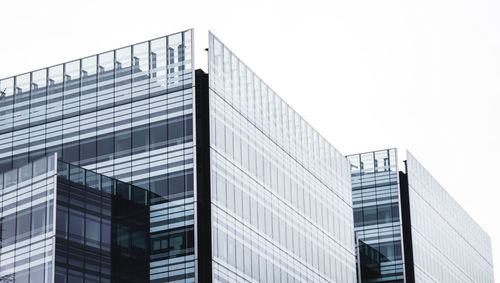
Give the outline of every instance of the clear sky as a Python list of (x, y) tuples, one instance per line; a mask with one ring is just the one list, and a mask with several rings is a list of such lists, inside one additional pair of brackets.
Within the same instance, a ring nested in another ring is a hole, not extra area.
[(496, 275), (500, 277), (500, 225), (498, 207), (500, 199), (500, 187), (495, 178), (500, 172), (500, 0), (428, 0), (398, 1), (394, 0), (322, 1), (236, 1), (43, 1), (1, 0), (0, 5), (0, 78), (6, 77), (190, 28), (195, 28), (198, 66), (205, 66), (203, 48), (208, 47), (206, 30), (210, 29), (270, 86), (338, 149), (345, 155), (397, 146), (402, 161), (407, 148), (492, 237)]

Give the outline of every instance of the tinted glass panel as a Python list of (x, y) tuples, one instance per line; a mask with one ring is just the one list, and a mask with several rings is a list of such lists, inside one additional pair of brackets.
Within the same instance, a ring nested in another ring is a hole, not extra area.
[(139, 153), (144, 152), (148, 150), (149, 142), (149, 128), (148, 124), (143, 126), (135, 127), (132, 132), (132, 142), (133, 152), (135, 153)]
[(107, 161), (107, 160), (111, 160), (113, 156), (113, 149), (114, 139), (112, 134), (108, 134), (100, 136), (97, 139), (97, 150), (98, 162)]
[(79, 146), (77, 142), (73, 143), (63, 145), (63, 160), (70, 163), (74, 163), (78, 162), (79, 158)]
[(183, 129), (183, 122), (182, 117), (178, 117), (178, 118), (169, 119), (168, 124), (168, 144), (170, 145), (174, 145), (182, 143), (184, 134)]
[(150, 131), (151, 143), (151, 149), (157, 149), (163, 147), (167, 144), (167, 123), (166, 121), (155, 125), (151, 127)]

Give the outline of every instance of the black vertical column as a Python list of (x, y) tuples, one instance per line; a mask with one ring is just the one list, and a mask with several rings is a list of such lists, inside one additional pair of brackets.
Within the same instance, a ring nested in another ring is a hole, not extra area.
[(196, 144), (197, 164), (196, 168), (197, 182), (197, 224), (197, 228), (198, 246), (196, 247), (198, 251), (198, 278), (199, 282), (212, 282), (212, 263), (211, 230), (210, 169), (210, 143), (209, 120), (209, 102), (208, 75), (201, 70), (195, 70), (196, 111), (195, 115), (196, 119)]

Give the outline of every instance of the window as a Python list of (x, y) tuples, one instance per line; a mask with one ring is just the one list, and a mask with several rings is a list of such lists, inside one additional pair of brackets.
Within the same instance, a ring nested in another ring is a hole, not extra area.
[(151, 150), (157, 149), (166, 146), (167, 142), (167, 123), (168, 122), (164, 121), (162, 122), (151, 126), (150, 131)]
[(1, 225), (2, 233), (1, 237), (2, 241), (2, 246), (4, 247), (8, 245), (13, 244), (15, 241), (16, 229), (16, 217), (15, 213), (4, 217), (2, 221), (2, 227)]
[(185, 142), (189, 142), (192, 141), (193, 137), (193, 122), (192, 117), (190, 114), (189, 116), (185, 116), (184, 121), (184, 129), (185, 133), (184, 134), (185, 138)]
[(78, 142), (73, 142), (75, 143), (64, 144), (63, 147), (63, 160), (69, 163), (73, 163), (78, 162), (79, 158), (79, 147)]
[(117, 181), (116, 184), (116, 194), (121, 197), (128, 200), (130, 199), (130, 185), (126, 183), (119, 181)]
[(183, 143), (184, 130), (183, 129), (183, 117), (176, 117), (178, 118), (169, 119), (168, 122), (168, 145), (175, 145)]
[(69, 219), (69, 232), (70, 240), (72, 240), (78, 242), (83, 243), (84, 233), (84, 216), (82, 212), (74, 210), (70, 210)]
[(32, 175), (32, 164), (28, 164), (20, 168), (19, 169), (19, 181), (20, 183), (28, 180), (31, 179)]
[(113, 156), (113, 147), (114, 143), (113, 134), (105, 134), (107, 135), (98, 136), (97, 141), (97, 154), (98, 160), (96, 161), (101, 162), (111, 160)]
[(131, 131), (132, 130), (128, 129), (127, 130), (121, 131), (115, 134), (115, 154), (117, 158), (125, 156), (130, 155), (131, 143)]
[(57, 237), (60, 237), (64, 239), (67, 239), (68, 227), (68, 213), (67, 208), (65, 208), (61, 206), (57, 208), (56, 215), (56, 225)]
[(369, 207), (364, 207), (363, 210), (364, 221), (364, 225), (373, 225), (377, 223), (377, 213), (376, 206), (371, 206)]
[(41, 204), (33, 207), (32, 209), (31, 230), (31, 237), (34, 237), (41, 234), (45, 233), (46, 221), (46, 205), (47, 204), (43, 203)]
[(13, 157), (13, 161), (12, 168), (18, 168), (22, 166), (27, 164), (28, 162), (28, 154), (26, 153), (24, 154), (18, 155)]
[(9, 157), (1, 159), (0, 160), (0, 172), (4, 172), (11, 169), (11, 158)]
[(184, 232), (176, 232), (178, 233), (171, 234), (169, 240), (169, 247), (170, 255), (172, 256), (176, 256), (176, 255), (181, 253), (184, 248)]
[(180, 172), (173, 173), (168, 175), (168, 192), (169, 200), (174, 200), (182, 198), (184, 198), (184, 172)]
[(139, 153), (143, 152), (148, 151), (149, 143), (149, 129), (148, 125), (142, 125), (144, 126), (134, 127), (132, 131), (132, 143), (133, 153)]
[(99, 248), (100, 242), (100, 225), (99, 218), (95, 216), (88, 214), (87, 215), (85, 229), (86, 244), (94, 247)]
[(354, 222), (355, 226), (362, 226), (363, 224), (363, 213), (362, 209), (356, 208), (354, 210)]
[(191, 170), (187, 170), (185, 176), (185, 181), (186, 193), (186, 197), (189, 197), (193, 195), (194, 186), (193, 183), (194, 182), (193, 171)]
[(114, 193), (114, 187), (113, 180), (110, 178), (105, 176), (101, 176), (101, 187), (102, 191), (111, 194), (113, 191)]
[(157, 195), (156, 196), (152, 196), (152, 202), (156, 203), (159, 201), (166, 199), (168, 194), (167, 191), (168, 186), (167, 185), (167, 180), (165, 175), (161, 175), (163, 176), (158, 176), (151, 178), (150, 185), (150, 191)]
[(16, 169), (9, 171), (5, 173), (4, 174), (4, 185), (6, 188), (13, 185), (17, 184), (17, 170)]
[(96, 147), (96, 138), (89, 138), (91, 139), (86, 139), (81, 141), (80, 146), (80, 165), (84, 166), (90, 164), (95, 163), (96, 153), (97, 148)]
[(41, 158), (43, 159), (36, 160), (33, 164), (33, 173), (34, 177), (35, 177), (47, 172), (47, 159), (45, 158)]
[(30, 237), (31, 233), (31, 213), (30, 209), (27, 209), (17, 213), (17, 224), (16, 228), (17, 228), (16, 238), (16, 242), (22, 241), (27, 239)]
[(391, 204), (387, 204), (385, 205), (379, 205), (377, 209), (378, 209), (378, 223), (380, 224), (384, 223), (388, 223), (392, 222), (391, 208)]

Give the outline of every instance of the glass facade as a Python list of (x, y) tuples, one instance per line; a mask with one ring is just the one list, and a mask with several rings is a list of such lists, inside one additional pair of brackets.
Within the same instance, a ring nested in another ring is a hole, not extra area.
[(0, 223), (1, 231), (0, 254), (0, 282), (33, 283), (53, 282), (54, 255), (55, 251), (54, 206), (56, 187), (55, 160), (53, 155), (25, 165), (0, 174)]
[[(56, 152), (62, 160), (149, 190), (157, 196), (151, 203), (150, 229), (160, 243), (167, 241), (181, 229), (193, 229), (195, 200), (194, 191), (193, 93), (194, 89), (192, 46), (192, 29), (178, 33), (9, 78), (0, 80), (0, 89), (6, 93), (0, 100), (0, 172), (8, 172), (13, 168), (19, 168), (31, 161)], [(150, 281), (155, 282), (174, 280), (184, 280), (192, 283), (195, 279), (195, 255), (194, 251), (171, 256), (169, 243), (165, 249), (160, 245), (150, 264)], [(193, 246), (195, 240), (191, 238), (181, 245)]]
[(214, 36), (209, 34), (209, 71), (210, 167), (211, 259), (213, 282), (300, 282), (304, 281), (321, 282), (355, 282), (356, 278), (350, 174), (347, 160), (308, 124)]
[(55, 155), (51, 155), (0, 175), (2, 208), (0, 222), (1, 229), (0, 282), (49, 282), (62, 283), (95, 282), (133, 282), (140, 283), (149, 281), (150, 265), (160, 253), (166, 258), (180, 258), (193, 253), (194, 234), (193, 227), (179, 227), (160, 234), (152, 232), (150, 220), (155, 213), (151, 208), (159, 196), (152, 192), (144, 189), (59, 160), (55, 162)]
[(396, 148), (347, 156), (351, 164), (352, 187), (353, 197), (354, 230), (356, 235), (358, 262), (360, 266), (358, 277), (359, 282), (405, 282), (404, 271), (404, 262), (402, 254), (402, 228), (400, 212), (399, 181)]
[(415, 282), (494, 282), (491, 246), (491, 241), (489, 237), (413, 156), (408, 151), (407, 156), (407, 173), (411, 222), (411, 232), (413, 251), (414, 272)]

